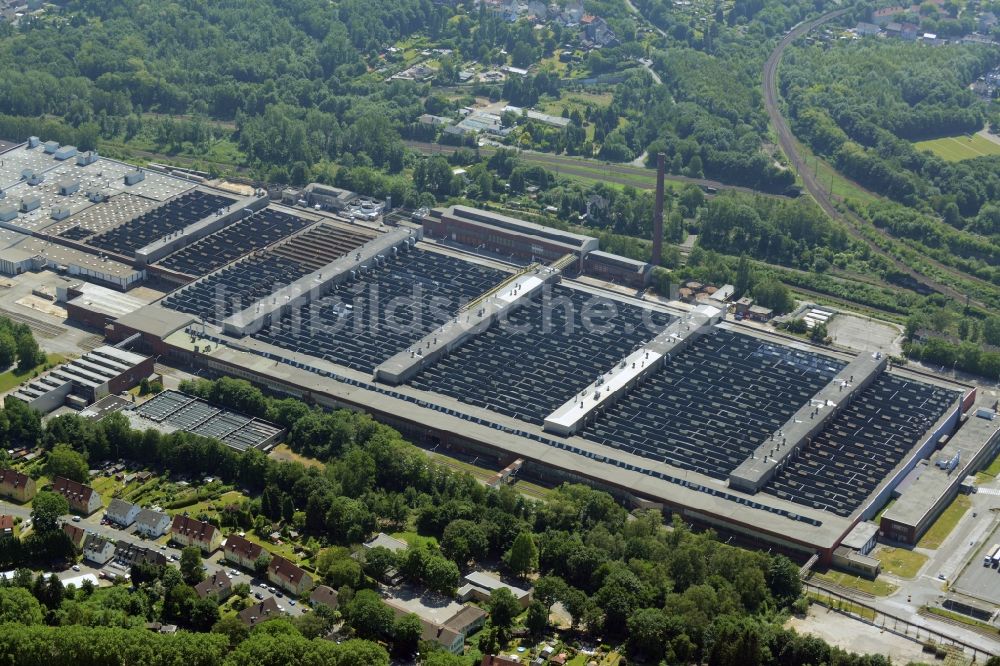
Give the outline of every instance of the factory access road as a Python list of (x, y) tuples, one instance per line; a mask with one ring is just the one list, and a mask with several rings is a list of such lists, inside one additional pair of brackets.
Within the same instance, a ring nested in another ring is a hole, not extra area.
[[(833, 205), (831, 195), (825, 191), (800, 154), (796, 141), (787, 121), (781, 112), (777, 83), (777, 71), (784, 53), (789, 45), (815, 28), (827, 23), (846, 13), (849, 9), (839, 9), (797, 25), (784, 36), (772, 52), (765, 63), (763, 73), (763, 87), (765, 107), (782, 149), (803, 181), (805, 188), (821, 207), (831, 218), (844, 223), (845, 229), (854, 237), (864, 243), (875, 253), (889, 260), (895, 268), (931, 290), (962, 302), (966, 301), (967, 295), (950, 286), (923, 275), (890, 254), (868, 238), (859, 230), (863, 227), (875, 228), (852, 212), (842, 213)], [(946, 266), (925, 256), (924, 260), (936, 269), (967, 281), (978, 283), (994, 288), (989, 283)], [(875, 229), (879, 234), (888, 239), (895, 240), (883, 230)], [(983, 309), (987, 306), (970, 298), (970, 303)]]

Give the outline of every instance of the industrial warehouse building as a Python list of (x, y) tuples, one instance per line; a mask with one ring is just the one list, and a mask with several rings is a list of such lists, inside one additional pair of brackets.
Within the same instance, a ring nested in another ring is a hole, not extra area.
[[(594, 249), (591, 239), (497, 218), (491, 213), (458, 207), (439, 212), (444, 224), (466, 225), (496, 244), (525, 259), (520, 270), (488, 258), (474, 260), (401, 229), (374, 238), (326, 223), (324, 233), (341, 240), (339, 253), (296, 244), (302, 233), (249, 258), (209, 273), (196, 282), (108, 324), (114, 340), (139, 334), (148, 351), (216, 373), (246, 378), (274, 392), (303, 398), (323, 406), (360, 408), (438, 451), (475, 454), (502, 467), (518, 457), (526, 461), (518, 474), (545, 482), (586, 481), (639, 506), (654, 506), (733, 535), (745, 543), (777, 548), (804, 559), (816, 553), (828, 563), (857, 524), (874, 516), (904, 478), (950, 434), (977, 397), (970, 388), (891, 366), (885, 357), (824, 352), (725, 322), (718, 310), (704, 305), (685, 313), (589, 287), (570, 279)], [(383, 304), (411, 297), (416, 292), (445, 297), (438, 317), (418, 302), (402, 326), (392, 326), (383, 311), (372, 325), (370, 293)], [(614, 310), (609, 326), (582, 326), (579, 314)], [(437, 241), (441, 222), (424, 220), (423, 230)], [(641, 265), (615, 262), (625, 270), (639, 275)], [(305, 282), (313, 287), (292, 293), (287, 286)], [(850, 555), (864, 565), (864, 552)]]
[(154, 359), (110, 346), (105, 345), (92, 350), (79, 359), (70, 361), (42, 375), (17, 389), (12, 395), (43, 414), (50, 412), (65, 404), (82, 408), (108, 395), (128, 390), (153, 374)]
[[(27, 235), (42, 248), (13, 236), (7, 248), (45, 257), (63, 249), (178, 285), (158, 302), (116, 305), (106, 292), (73, 292), (71, 314), (151, 357), (250, 380), (268, 390), (323, 406), (365, 410), (417, 442), (445, 453), (476, 455), (502, 468), (521, 459), (518, 475), (551, 484), (586, 481), (635, 506), (655, 507), (755, 545), (832, 563), (836, 553), (863, 569), (867, 541), (855, 526), (871, 519), (895, 492), (904, 495), (882, 518), (882, 537), (914, 540), (955, 487), (948, 472), (964, 477), (997, 446), (984, 418), (971, 416), (981, 405), (973, 388), (891, 365), (888, 358), (820, 349), (725, 320), (719, 309), (703, 304), (681, 310), (604, 288), (602, 279), (641, 289), (659, 250), (645, 263), (601, 252), (598, 239), (463, 205), (436, 209), (420, 221), (384, 231), (249, 197), (241, 199), (151, 171), (115, 170), (111, 195), (61, 221), (52, 221), (47, 191), (71, 175), (57, 169), (79, 169), (80, 191), (57, 198), (78, 198), (95, 189), (77, 160), (58, 161), (40, 145), (19, 147), (11, 162), (17, 188), (41, 191), (39, 208), (3, 224), (5, 233)], [(207, 434), (238, 448), (265, 446), (276, 433), (266, 424), (175, 392), (166, 392), (136, 409), (124, 410), (138, 423)], [(67, 383), (37, 387), (33, 401), (56, 389), (91, 400), (110, 379), (81, 364)], [(22, 168), (46, 176), (36, 187), (19, 180)], [(950, 471), (935, 464), (953, 449), (962, 451)], [(946, 473), (942, 483), (927, 472)], [(0, 267), (6, 255), (0, 238)]]

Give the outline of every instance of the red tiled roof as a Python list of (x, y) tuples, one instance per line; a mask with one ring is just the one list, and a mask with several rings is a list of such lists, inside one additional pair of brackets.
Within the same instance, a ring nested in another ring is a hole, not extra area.
[(63, 524), (63, 530), (75, 545), (81, 542), (87, 532), (83, 529), (68, 522)]
[(194, 541), (208, 545), (217, 533), (217, 529), (214, 525), (181, 515), (177, 515), (173, 517), (172, 530), (173, 534), (181, 534)]
[(264, 551), (263, 547), (235, 534), (228, 536), (223, 550), (227, 553), (234, 553), (245, 559), (252, 560), (256, 560)]
[(14, 488), (24, 486), (30, 479), (30, 477), (15, 470), (11, 469), (0, 469), (0, 487), (7, 487)]
[(215, 574), (199, 583), (195, 587), (196, 593), (200, 598), (204, 598), (213, 593), (217, 594), (221, 597), (225, 591), (229, 590), (232, 586), (232, 582), (228, 575), (222, 570), (218, 570)]
[(272, 574), (296, 587), (306, 573), (304, 570), (286, 559), (278, 555), (274, 555), (268, 568), (269, 574)]
[(519, 662), (503, 657), (488, 655), (484, 655), (480, 664), (480, 666), (522, 666)]
[(55, 477), (53, 484), (53, 490), (65, 496), (72, 502), (88, 503), (95, 492), (93, 488), (75, 481), (61, 477)]

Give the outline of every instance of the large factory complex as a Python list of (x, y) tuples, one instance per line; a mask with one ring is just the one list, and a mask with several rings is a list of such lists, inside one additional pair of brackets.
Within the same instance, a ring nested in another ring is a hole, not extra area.
[[(608, 490), (633, 505), (661, 508), (747, 543), (865, 571), (874, 537), (859, 529), (895, 497), (878, 526), (883, 538), (913, 544), (965, 482), (1000, 446), (1000, 420), (974, 387), (895, 366), (881, 353), (850, 354), (814, 346), (727, 318), (724, 304), (683, 307), (640, 296), (651, 265), (600, 251), (598, 239), (464, 206), (450, 206), (389, 226), (327, 213), (322, 206), (274, 203), (264, 191), (244, 196), (162, 172), (130, 166), (33, 138), (0, 155), (0, 271), (10, 275), (50, 267), (80, 280), (64, 294), (70, 319), (101, 329), (111, 350), (99, 350), (90, 365), (143, 364), (144, 358), (249, 380), (267, 390), (324, 406), (360, 409), (399, 429), (414, 442), (439, 452), (474, 456), (542, 482), (583, 481)], [(179, 395), (161, 400), (163, 410), (207, 410)], [(160, 292), (155, 299), (133, 296), (154, 281)]]

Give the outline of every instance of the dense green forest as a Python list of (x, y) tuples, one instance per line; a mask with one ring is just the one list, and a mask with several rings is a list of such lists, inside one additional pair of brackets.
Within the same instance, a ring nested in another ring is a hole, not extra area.
[[(968, 89), (968, 84), (1000, 62), (1000, 52), (984, 45), (953, 45), (942, 49), (903, 41), (862, 40), (792, 49), (781, 70), (781, 87), (788, 102), (796, 133), (819, 153), (831, 157), (838, 169), (864, 186), (902, 203), (938, 213), (960, 228), (977, 216), (984, 204), (995, 199), (998, 185), (995, 158), (987, 157), (953, 163), (916, 149), (909, 141), (980, 131), (987, 118), (987, 106)], [(956, 205), (957, 215), (947, 210)]]
[[(509, 22), (493, 12), (420, 0), (340, 1), (333, 12), (320, 0), (225, 2), (104, 2), (80, 0), (66, 3), (57, 14), (0, 27), (0, 132), (13, 137), (36, 132), (92, 149), (102, 141), (125, 145), (141, 137), (171, 152), (186, 146), (206, 152), (220, 140), (232, 141), (259, 175), (278, 182), (295, 182), (332, 173), (328, 165), (371, 166), (396, 174), (408, 166), (399, 136), (426, 138), (426, 128), (414, 123), (419, 115), (459, 108), (462, 97), (431, 95), (432, 87), (454, 85), (462, 59), (527, 67), (576, 36), (556, 21), (540, 32), (528, 21)], [(766, 124), (756, 83), (766, 42), (813, 7), (772, 1), (761, 11), (738, 5), (728, 14), (719, 13), (703, 33), (684, 23), (671, 27), (669, 40), (650, 43), (622, 2), (611, 0), (588, 6), (609, 22), (620, 43), (591, 53), (581, 67), (593, 74), (622, 72), (610, 105), (574, 120), (564, 131), (534, 125), (528, 134), (537, 148), (575, 154), (595, 154), (612, 161), (630, 161), (648, 149), (668, 151), (672, 171), (719, 178), (772, 191), (787, 189), (795, 180), (764, 146)], [(384, 81), (385, 49), (402, 38), (421, 34), (446, 51), (433, 82)], [(559, 96), (559, 75), (542, 70), (526, 78), (511, 78), (503, 85), (466, 87), (465, 93), (527, 106)], [(660, 87), (634, 60), (649, 54), (668, 85)], [(594, 125), (593, 137), (588, 139), (582, 124)]]
[(829, 47), (806, 47), (792, 50), (782, 70), (782, 84), (798, 136), (809, 143), (817, 153), (827, 156), (839, 170), (862, 185), (904, 206), (879, 201), (857, 209), (877, 227), (911, 242), (940, 261), (995, 284), (1000, 278), (1000, 256), (996, 251), (1000, 230), (998, 157), (982, 157), (950, 163), (928, 152), (918, 151), (910, 141), (934, 135), (974, 133), (986, 123), (988, 107), (967, 88), (968, 83), (1000, 62), (998, 51), (978, 45), (935, 48), (901, 42), (862, 40)]
[[(314, 639), (325, 634), (338, 616), (321, 611), (293, 620), (270, 620), (248, 632), (240, 623), (219, 619), (214, 599), (197, 600), (190, 587), (192, 567), (133, 567), (134, 591), (125, 587), (64, 589), (60, 583), (22, 570), (0, 587), (0, 623), (17, 622), (3, 627), (0, 652), (21, 655), (13, 664), (34, 664), (32, 644), (46, 643), (46, 654), (57, 661), (70, 652), (89, 664), (115, 653), (148, 663), (240, 664), (386, 664), (386, 651), (369, 640), (404, 654), (414, 646), (406, 615), (398, 620), (378, 601), (373, 579), (392, 566), (411, 580), (448, 593), (456, 588), (460, 572), (474, 562), (491, 562), (515, 576), (532, 576), (536, 597), (525, 613), (512, 611), (501, 593), (488, 604), (491, 617), (476, 639), (484, 653), (501, 648), (519, 625), (536, 636), (550, 633), (546, 608), (559, 600), (571, 615), (576, 635), (598, 635), (623, 645), (638, 663), (781, 664), (887, 664), (883, 657), (858, 657), (780, 628), (790, 608), (803, 608), (797, 566), (785, 558), (722, 544), (712, 532), (694, 533), (679, 519), (666, 526), (659, 511), (637, 512), (632, 518), (611, 496), (583, 486), (563, 485), (543, 503), (528, 500), (508, 486), (490, 490), (470, 477), (436, 465), (393, 430), (355, 412), (321, 412), (295, 400), (268, 398), (241, 380), (188, 382), (183, 388), (244, 413), (267, 417), (288, 428), (291, 449), (326, 462), (319, 467), (272, 460), (255, 450), (238, 453), (216, 441), (184, 433), (133, 432), (118, 414), (96, 422), (65, 414), (41, 425), (38, 414), (11, 400), (0, 414), (5, 444), (41, 444), (48, 450), (68, 441), (77, 455), (94, 462), (114, 452), (159, 472), (178, 470), (215, 476), (253, 498), (225, 508), (218, 520), (223, 529), (250, 529), (262, 521), (291, 520), (309, 536), (309, 568), (340, 591), (340, 616), (357, 641), (336, 645)], [(24, 543), (13, 537), (0, 554), (2, 569), (48, 558), (66, 537), (57, 524), (60, 496), (40, 490), (35, 531)], [(359, 561), (349, 551), (374, 531), (409, 524), (441, 546), (413, 547), (401, 558), (381, 548)], [(172, 637), (153, 636), (141, 626), (156, 618), (191, 631)], [(426, 663), (469, 666), (468, 659), (438, 653)]]
[(794, 174), (776, 164), (780, 156), (767, 146), (767, 117), (763, 108), (760, 79), (763, 63), (778, 36), (810, 14), (823, 9), (823, 2), (762, 0), (751, 2), (737, 1), (727, 13), (718, 3), (715, 10), (697, 19), (690, 15), (690, 7), (667, 0), (641, 0), (635, 3), (644, 16), (668, 35), (666, 49), (656, 49), (651, 56), (666, 85), (633, 91), (631, 95), (645, 94), (642, 129), (651, 145), (650, 154), (662, 150), (668, 154), (672, 172), (708, 176), (769, 191), (782, 191), (794, 183)]

